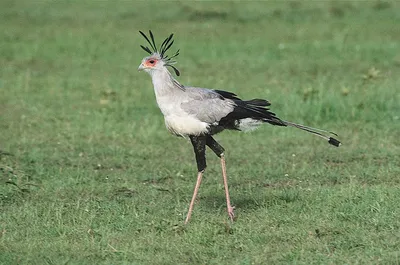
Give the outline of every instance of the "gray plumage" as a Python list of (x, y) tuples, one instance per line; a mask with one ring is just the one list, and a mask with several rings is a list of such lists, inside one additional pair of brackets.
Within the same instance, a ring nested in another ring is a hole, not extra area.
[(185, 87), (187, 94), (189, 99), (181, 103), (182, 108), (188, 115), (192, 115), (199, 120), (210, 124), (214, 124), (220, 121), (222, 118), (227, 116), (233, 110), (236, 105), (233, 101), (229, 99), (225, 99), (219, 94), (212, 90), (202, 88), (192, 87)]

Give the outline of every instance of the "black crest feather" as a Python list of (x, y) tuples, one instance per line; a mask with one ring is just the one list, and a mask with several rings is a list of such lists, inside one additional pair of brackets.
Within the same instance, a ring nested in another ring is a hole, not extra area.
[(172, 65), (167, 65), (170, 66), (172, 68), (177, 76), (180, 76), (180, 72), (176, 67)]
[(152, 53), (150, 49), (147, 47), (143, 47), (145, 46), (140, 45), (140, 47), (150, 54)]
[(168, 66), (172, 68), (177, 76), (181, 76), (179, 70), (172, 64), (177, 63), (172, 59), (178, 56), (180, 51), (179, 48), (175, 53), (175, 54), (170, 57), (165, 53), (170, 49), (174, 42), (173, 38), (173, 34), (171, 34), (164, 40), (160, 46), (159, 50), (157, 48), (154, 36), (151, 30), (149, 30), (149, 34), (150, 38), (144, 33), (140, 30), (139, 32), (145, 39), (148, 43), (150, 45), (151, 49), (149, 47), (141, 45), (140, 46), (143, 50), (150, 54), (155, 53), (159, 53), (166, 66)]

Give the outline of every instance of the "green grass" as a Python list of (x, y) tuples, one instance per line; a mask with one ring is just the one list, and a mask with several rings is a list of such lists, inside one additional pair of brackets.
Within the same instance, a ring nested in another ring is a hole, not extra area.
[[(0, 264), (374, 264), (400, 264), (400, 137), (400, 5), (394, 1), (246, 2), (214, 2), (44, 1), (19, 0), (0, 2)], [(337, 132), (344, 145), (335, 149), (320, 139), (294, 129), (265, 126), (252, 133), (224, 132), (216, 137), (225, 148), (232, 199), (238, 217), (235, 223), (228, 222), (218, 158), (209, 152), (208, 166), (191, 222), (182, 226), (195, 182), (196, 168), (190, 143), (167, 133), (161, 114), (156, 105), (149, 76), (136, 70), (146, 53), (138, 46), (145, 43), (137, 31), (152, 29), (159, 42), (173, 31), (176, 35), (175, 48), (182, 49), (177, 65), (183, 74), (179, 79), (183, 84), (229, 90), (244, 98), (265, 97), (272, 101), (272, 110), (285, 119)]]

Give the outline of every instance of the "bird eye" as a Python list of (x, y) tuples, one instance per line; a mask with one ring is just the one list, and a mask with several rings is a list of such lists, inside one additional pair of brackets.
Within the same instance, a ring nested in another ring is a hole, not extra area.
[(150, 64), (154, 64), (156, 62), (154, 60), (150, 60), (149, 62)]

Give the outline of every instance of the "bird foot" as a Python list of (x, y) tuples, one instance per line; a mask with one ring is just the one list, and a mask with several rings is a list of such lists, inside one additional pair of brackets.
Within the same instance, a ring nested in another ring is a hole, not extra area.
[(230, 218), (231, 221), (233, 222), (235, 220), (234, 207), (230, 206), (227, 207), (228, 214)]

